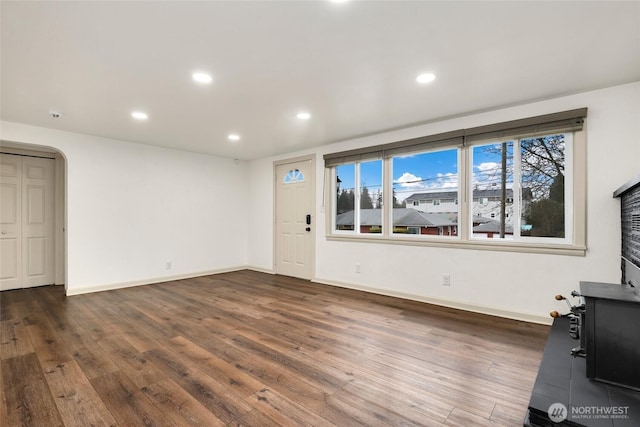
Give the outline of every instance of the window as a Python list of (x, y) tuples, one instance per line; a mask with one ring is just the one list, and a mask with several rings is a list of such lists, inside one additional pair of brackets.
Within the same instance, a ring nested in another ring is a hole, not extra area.
[(353, 231), (355, 223), (354, 219), (355, 195), (355, 164), (340, 165), (336, 169), (336, 203), (333, 205), (336, 207), (335, 230), (340, 231)]
[(583, 125), (587, 109), (564, 112), (450, 132), (339, 153), (325, 154), (325, 164), (331, 173), (334, 198), (328, 216), (331, 226), (327, 238), (359, 237), (378, 241), (395, 240), (415, 244), (482, 249), (495, 249), (581, 255), (585, 254), (586, 161)]
[(407, 227), (407, 233), (410, 234), (420, 234), (420, 227)]
[[(474, 200), (479, 199), (481, 203), (473, 204), (474, 216), (471, 226), (473, 230), (473, 238), (481, 238), (541, 241), (565, 243), (572, 230), (571, 195), (572, 189), (570, 176), (566, 177), (566, 173), (572, 163), (572, 133), (563, 133), (530, 138), (523, 138), (510, 141), (476, 145), (471, 148), (473, 174), (472, 183)], [(488, 222), (478, 221), (478, 217), (500, 218), (500, 221)]]
[(302, 172), (298, 169), (292, 169), (285, 175), (284, 179), (284, 183), (286, 184), (299, 182), (303, 182), (304, 180), (304, 176)]
[(383, 229), (382, 160), (374, 160), (340, 165), (335, 168), (335, 181), (336, 189), (334, 230), (340, 232), (350, 232), (354, 234), (381, 234)]
[[(390, 162), (393, 173), (393, 180), (392, 185), (393, 191), (392, 206), (393, 234), (414, 234), (404, 231), (410, 226), (418, 226), (423, 235), (440, 235), (438, 227), (442, 225), (440, 202), (440, 197), (456, 198), (458, 194), (458, 177), (459, 151), (456, 147), (452, 149), (420, 152), (391, 157)], [(418, 210), (412, 209), (406, 209), (405, 201), (408, 197), (414, 200), (418, 198), (421, 203)], [(458, 208), (454, 205), (450, 212), (452, 216), (458, 217)], [(452, 220), (446, 220), (446, 225), (453, 224)]]

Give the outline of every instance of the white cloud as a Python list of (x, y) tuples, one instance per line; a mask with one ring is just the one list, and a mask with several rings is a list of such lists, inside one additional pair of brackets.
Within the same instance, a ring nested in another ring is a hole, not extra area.
[(409, 172), (404, 172), (394, 183), (396, 187), (395, 193), (398, 200), (401, 201), (412, 194), (421, 192), (425, 192), (445, 190), (454, 190), (458, 188), (458, 174), (449, 172), (447, 173), (437, 173), (435, 177), (422, 178)]
[(484, 162), (477, 165), (475, 167), (477, 170), (484, 172), (499, 169), (502, 167), (497, 163), (495, 162)]
[(398, 184), (403, 188), (424, 188), (424, 183), (421, 177), (420, 177), (408, 172), (405, 172), (394, 182)]
[(439, 173), (437, 174), (438, 180), (427, 187), (431, 188), (441, 188), (439, 189), (448, 188), (458, 188), (458, 175), (450, 172), (445, 174)]

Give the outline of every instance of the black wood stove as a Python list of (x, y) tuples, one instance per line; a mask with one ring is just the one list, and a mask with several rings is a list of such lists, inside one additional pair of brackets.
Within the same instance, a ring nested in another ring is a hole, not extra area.
[(563, 316), (556, 312), (550, 313), (555, 318), (545, 350), (524, 422), (524, 427), (553, 427), (557, 426), (586, 427), (640, 427), (640, 175), (615, 192), (614, 197), (621, 197), (622, 219), (622, 279), (620, 284), (581, 282), (579, 292), (573, 291), (571, 296), (578, 299), (574, 306), (564, 296), (558, 295), (555, 299), (567, 301), (569, 312)]

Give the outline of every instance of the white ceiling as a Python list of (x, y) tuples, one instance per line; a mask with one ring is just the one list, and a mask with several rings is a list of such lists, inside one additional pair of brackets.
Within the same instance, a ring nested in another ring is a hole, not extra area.
[[(640, 2), (511, 2), (355, 1), (339, 4), (320, 0), (316, 1), (140, 2), (1, 2), (1, 116), (4, 120), (241, 159), (255, 159), (449, 117), (640, 80)], [(190, 75), (198, 69), (213, 73), (214, 82), (206, 87), (193, 82)], [(435, 82), (421, 86), (414, 80), (420, 72), (435, 72)], [(134, 108), (148, 112), (149, 120), (139, 123), (129, 115)], [(303, 122), (295, 117), (299, 110), (309, 110), (312, 119)], [(226, 140), (231, 131), (242, 135), (238, 143)], [(50, 109), (64, 113), (60, 119), (50, 117)]]

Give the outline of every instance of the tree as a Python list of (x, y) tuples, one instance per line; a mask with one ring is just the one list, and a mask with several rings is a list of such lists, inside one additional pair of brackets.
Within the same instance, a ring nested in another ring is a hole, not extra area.
[(382, 193), (379, 189), (376, 193), (375, 198), (376, 202), (374, 208), (377, 209), (382, 209), (383, 199)]
[(371, 197), (369, 193), (368, 187), (364, 186), (361, 192), (360, 199), (360, 208), (363, 209), (373, 209), (373, 205)]
[(393, 191), (393, 208), (406, 208), (406, 201), (398, 202), (396, 194), (395, 189)]
[[(550, 198), (550, 192), (554, 182), (556, 185), (555, 190), (558, 190), (558, 186), (561, 186), (562, 202), (564, 202), (564, 197), (565, 143), (563, 134), (534, 138), (521, 139), (521, 161), (522, 179), (523, 185), (530, 189), (534, 200), (541, 200), (546, 198)], [(557, 193), (553, 196), (558, 197), (561, 193)]]
[(550, 186), (548, 197), (532, 202), (529, 207), (526, 217), (527, 223), (531, 225), (531, 231), (527, 235), (539, 237), (554, 237), (561, 238), (565, 237), (564, 198), (564, 175), (557, 175)]
[(340, 193), (337, 200), (337, 214), (339, 214), (350, 211), (354, 211), (354, 205), (355, 195), (352, 189), (348, 191), (343, 189)]
[[(520, 158), (521, 164), (520, 169), (522, 185), (530, 190), (533, 200), (540, 200), (548, 197), (552, 185), (561, 174), (561, 181), (556, 184), (564, 184), (565, 157), (564, 153), (565, 147), (564, 134), (532, 138), (524, 138), (520, 140)], [(514, 144), (509, 142), (505, 144), (495, 144), (487, 145), (483, 150), (486, 154), (491, 154), (496, 160), (503, 158), (503, 147), (506, 151), (506, 176), (504, 180), (508, 183), (513, 182), (513, 150)], [(491, 171), (483, 171), (486, 180), (485, 184), (493, 183), (494, 185), (500, 183), (502, 171), (501, 167)]]
[[(520, 153), (520, 178), (523, 192), (522, 197), (525, 202), (522, 207), (522, 217), (531, 228), (522, 235), (545, 237), (564, 237), (564, 204), (565, 141), (563, 133), (541, 137), (524, 138), (519, 141)], [(513, 152), (514, 143), (505, 143), (487, 146), (485, 152), (502, 159), (500, 168), (496, 168), (494, 175), (484, 174), (493, 185), (499, 184), (505, 198), (504, 190), (508, 184), (513, 182)], [(505, 216), (503, 212), (500, 216), (501, 222), (505, 222)]]

